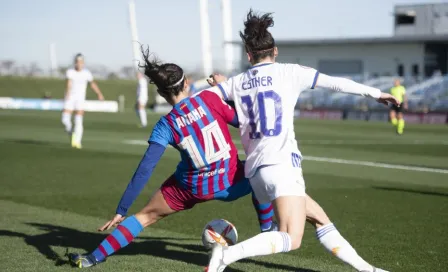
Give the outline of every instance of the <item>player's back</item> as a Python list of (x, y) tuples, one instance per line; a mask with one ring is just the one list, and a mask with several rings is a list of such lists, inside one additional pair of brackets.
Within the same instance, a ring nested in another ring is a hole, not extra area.
[(313, 81), (317, 80), (317, 70), (292, 64), (264, 63), (251, 68), (246, 72), (232, 78), (220, 87), (231, 96), (235, 103), (240, 123), (240, 131), (244, 148), (247, 155), (246, 164), (246, 176), (251, 177), (259, 166), (288, 162), (299, 163), (300, 153), (295, 139), (294, 124), (294, 109), (300, 92), (313, 86)]
[(79, 71), (75, 69), (72, 68), (67, 70), (66, 74), (66, 78), (70, 80), (71, 80), (71, 86), (70, 95), (75, 96), (85, 96), (88, 82), (90, 82), (94, 79), (91, 73), (88, 69), (83, 69)]
[(222, 190), (232, 184), (236, 175), (242, 175), (242, 170), (237, 173), (239, 160), (236, 147), (232, 141), (228, 125), (231, 115), (235, 116), (234, 111), (214, 93), (207, 91), (203, 91), (194, 96), (186, 98), (172, 107), (172, 111), (161, 119), (168, 125), (172, 133), (172, 141), (169, 143), (181, 153), (181, 161), (178, 165), (175, 174), (176, 178), (183, 186), (199, 196), (208, 195)]

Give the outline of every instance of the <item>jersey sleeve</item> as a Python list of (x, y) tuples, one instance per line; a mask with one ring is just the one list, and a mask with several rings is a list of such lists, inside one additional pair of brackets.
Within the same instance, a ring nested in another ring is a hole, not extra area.
[(299, 89), (301, 91), (310, 89), (314, 89), (316, 86), (319, 75), (319, 73), (316, 69), (296, 64), (291, 64), (291, 69), (287, 69), (292, 73), (290, 78), (294, 78), (296, 85)]
[(167, 147), (169, 145), (173, 145), (174, 143), (174, 139), (173, 132), (168, 123), (166, 119), (167, 118), (162, 117), (157, 123), (154, 127), (150, 137), (148, 141), (150, 143), (157, 143), (163, 146), (163, 147)]
[(72, 70), (70, 69), (66, 71), (66, 79), (72, 79)]
[(200, 93), (200, 97), (201, 95), (205, 101), (210, 101), (210, 102), (213, 106), (213, 108), (217, 111), (219, 115), (221, 115), (226, 123), (231, 125), (233, 126), (237, 126), (238, 124), (238, 120), (237, 115), (234, 109), (227, 103), (222, 98), (221, 100), (220, 96), (213, 92), (208, 91), (204, 91)]
[(233, 87), (233, 78), (230, 78), (225, 81), (221, 83), (214, 87), (207, 89), (208, 90), (215, 93), (224, 100), (231, 100), (233, 101), (232, 89)]
[(126, 216), (128, 210), (138, 196), (141, 192), (149, 180), (152, 174), (155, 167), (159, 161), (165, 151), (165, 147), (155, 143), (149, 145), (135, 172), (124, 193), (116, 209), (116, 213), (121, 215)]

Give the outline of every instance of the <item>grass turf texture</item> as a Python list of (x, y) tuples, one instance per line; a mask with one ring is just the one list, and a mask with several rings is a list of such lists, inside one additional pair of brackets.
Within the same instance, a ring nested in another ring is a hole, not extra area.
[[(72, 150), (60, 123), (60, 112), (0, 111), (0, 259), (2, 271), (72, 271), (64, 257), (65, 250), (81, 252), (93, 250), (106, 235), (94, 231), (113, 215), (117, 204), (144, 151), (144, 146), (124, 144), (125, 140), (147, 140), (151, 129), (138, 130), (134, 114), (87, 114), (85, 118), (85, 136), (82, 150)], [(448, 174), (432, 173), (307, 161), (303, 165), (308, 191), (326, 210), (340, 231), (367, 261), (391, 271), (446, 271), (448, 238), (446, 231), (448, 203)], [(296, 124), (296, 132), (304, 155), (448, 169), (447, 126), (408, 125), (403, 137), (394, 136), (393, 128), (387, 124), (377, 123), (300, 120)], [(93, 269), (97, 271), (199, 271), (207, 262), (207, 256), (200, 244), (200, 234), (205, 223), (216, 218), (224, 218), (234, 223), (242, 240), (258, 233), (258, 226), (249, 196), (232, 203), (211, 202), (199, 205), (192, 210), (174, 215), (145, 230), (140, 238), (103, 264)], [(316, 240), (313, 229), (307, 225), (302, 249), (286, 254), (256, 258), (234, 264), (227, 271), (353, 271), (324, 251)], [(153, 191), (172, 173), (178, 161), (176, 150), (167, 149), (148, 185), (131, 209), (131, 213), (143, 207)], [(150, 128), (158, 119), (158, 115), (149, 115)]]

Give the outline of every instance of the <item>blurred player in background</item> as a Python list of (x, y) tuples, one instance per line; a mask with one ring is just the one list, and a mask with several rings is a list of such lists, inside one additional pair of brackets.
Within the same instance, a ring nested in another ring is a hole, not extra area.
[[(360, 95), (373, 98), (387, 106), (387, 102), (398, 103), (392, 95), (384, 93), (377, 89), (366, 86), (344, 78), (332, 77), (320, 73), (314, 69), (294, 64), (275, 63), (278, 52), (274, 39), (268, 29), (274, 22), (271, 14), (256, 15), (250, 10), (244, 23), (245, 27), (244, 32), (240, 32), (251, 66), (247, 71), (228, 79), (218, 75), (213, 75), (214, 83), (219, 83), (213, 90), (224, 99), (234, 101), (239, 120), (242, 143), (246, 154), (245, 173), (259, 202), (272, 202), (279, 225), (279, 231), (265, 232), (232, 246), (226, 247), (216, 244), (212, 251), (210, 262), (207, 271), (212, 272), (221, 272), (230, 264), (244, 258), (267, 255), (294, 250), (300, 248), (309, 207), (301, 165), (302, 156), (297, 146), (294, 128), (294, 109), (301, 91), (317, 87), (326, 88), (334, 91)], [(316, 229), (316, 235), (322, 245), (340, 259), (362, 272), (379, 272), (384, 270), (375, 268), (360, 257), (350, 243), (341, 236), (333, 224), (329, 223)]]
[(392, 105), (390, 109), (390, 119), (393, 126), (396, 127), (396, 131), (398, 135), (402, 135), (404, 131), (405, 123), (403, 116), (403, 110), (407, 110), (408, 108), (408, 102), (406, 94), (406, 90), (404, 86), (401, 85), (401, 83), (400, 79), (395, 79), (394, 83), (394, 87), (391, 88), (390, 93), (397, 98), (400, 103), (399, 105)]
[[(216, 94), (208, 91), (200, 92), (193, 97), (189, 96), (189, 90), (183, 70), (176, 64), (159, 64), (154, 60), (149, 60), (149, 52), (145, 51), (144, 58), (146, 64), (145, 69), (145, 74), (157, 87), (157, 91), (172, 107), (171, 112), (162, 117), (155, 126), (149, 139), (149, 146), (120, 201), (116, 210), (116, 215), (98, 230), (102, 231), (107, 230), (119, 223), (122, 223), (89, 255), (69, 254), (71, 263), (81, 268), (92, 266), (104, 261), (107, 257), (130, 243), (146, 227), (171, 214), (193, 208), (196, 204), (214, 199), (224, 201), (233, 201), (252, 192), (249, 182), (244, 176), (244, 164), (239, 160), (237, 150), (231, 139), (228, 124), (238, 126), (238, 121), (235, 111), (230, 107)], [(154, 169), (169, 144), (180, 152), (181, 160), (172, 176), (167, 179), (151, 198), (146, 206), (138, 213), (125, 219), (128, 209), (140, 193), (151, 176)], [(272, 221), (273, 209), (270, 203), (260, 205), (253, 197), (253, 203), (258, 215), (261, 231), (270, 231), (274, 225)]]
[(137, 75), (138, 80), (137, 93), (136, 109), (137, 117), (139, 118), (141, 127), (144, 128), (147, 126), (147, 118), (146, 107), (148, 100), (148, 83), (145, 77), (142, 73), (138, 72)]
[[(71, 144), (73, 148), (81, 149), (81, 145), (83, 133), (83, 125), (84, 105), (86, 98), (86, 94), (87, 84), (90, 83), (90, 86), (97, 95), (99, 100), (104, 100), (104, 97), (96, 83), (93, 81), (93, 77), (90, 71), (84, 67), (84, 56), (81, 54), (76, 54), (74, 62), (74, 68), (67, 69), (66, 76), (66, 91), (64, 101), (64, 109), (62, 115), (62, 122), (65, 127), (65, 131), (71, 136)], [(74, 121), (75, 125), (73, 130), (71, 118), (74, 111), (75, 115)]]

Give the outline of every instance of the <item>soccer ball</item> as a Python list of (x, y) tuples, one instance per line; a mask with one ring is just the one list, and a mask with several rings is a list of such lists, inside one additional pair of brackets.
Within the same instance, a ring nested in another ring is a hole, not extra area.
[(217, 219), (211, 221), (207, 223), (202, 233), (202, 244), (208, 249), (212, 249), (213, 245), (217, 243), (223, 246), (228, 246), (233, 245), (237, 243), (238, 237), (237, 231), (234, 225), (226, 220), (222, 219)]

